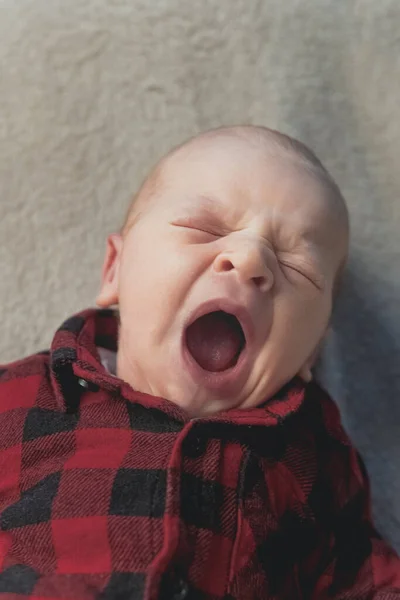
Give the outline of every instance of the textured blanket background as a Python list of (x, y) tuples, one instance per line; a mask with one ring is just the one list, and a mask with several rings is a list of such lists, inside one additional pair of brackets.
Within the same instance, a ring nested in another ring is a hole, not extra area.
[(351, 211), (353, 236), (351, 264), (321, 368), (322, 378), (341, 406), (346, 425), (365, 459), (372, 478), (375, 512), (380, 529), (400, 551), (400, 201), (400, 3), (396, 0), (169, 0), (1, 0), (0, 5), (0, 303), (1, 319), (0, 362), (7, 362), (47, 346), (56, 327), (70, 314), (93, 304), (98, 285), (106, 234), (120, 226), (131, 196), (151, 165), (172, 145), (201, 130), (222, 124), (258, 123), (276, 127), (301, 138), (317, 152), (341, 185)]

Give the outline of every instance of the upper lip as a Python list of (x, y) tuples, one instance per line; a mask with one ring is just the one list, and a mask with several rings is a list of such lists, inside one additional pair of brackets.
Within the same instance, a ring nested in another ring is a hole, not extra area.
[(255, 330), (253, 320), (248, 309), (243, 305), (234, 302), (228, 298), (218, 298), (216, 299), (212, 299), (198, 306), (191, 314), (186, 325), (185, 330), (199, 318), (209, 313), (219, 311), (223, 311), (236, 317), (242, 328), (246, 341), (246, 345), (248, 345), (254, 340)]

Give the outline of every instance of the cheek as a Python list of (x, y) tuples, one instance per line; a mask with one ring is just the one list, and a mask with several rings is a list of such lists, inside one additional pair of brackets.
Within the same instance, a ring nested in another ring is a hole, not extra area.
[(274, 372), (283, 374), (288, 377), (292, 377), (312, 354), (322, 339), (329, 319), (329, 310), (328, 303), (311, 301), (303, 303), (298, 301), (295, 303), (286, 301), (275, 306), (271, 333), (267, 338), (262, 356), (261, 369), (265, 366)]
[(153, 245), (148, 243), (146, 239), (141, 240), (140, 236), (137, 236), (125, 247), (121, 262), (120, 283), (120, 290), (122, 294), (140, 294), (140, 290), (148, 286), (148, 280), (151, 279), (151, 271), (149, 267), (158, 263), (155, 259)]
[(137, 318), (144, 313), (153, 315), (157, 314), (164, 315), (178, 309), (193, 281), (193, 266), (187, 253), (167, 238), (157, 235), (155, 231), (149, 232), (142, 231), (138, 233), (127, 245), (121, 262), (120, 281), (120, 308), (133, 315)]
[(319, 301), (311, 304), (302, 328), (302, 332), (305, 345), (305, 348), (309, 353), (314, 351), (316, 347), (320, 344), (326, 334), (327, 328), (329, 323), (331, 312), (331, 303), (329, 298), (324, 298)]
[(331, 303), (329, 295), (318, 292), (314, 294), (311, 289), (311, 293), (287, 295), (282, 297), (281, 301), (277, 300), (274, 313), (274, 317), (275, 325), (279, 331), (290, 339), (302, 339), (305, 346), (311, 346), (319, 341), (324, 333), (329, 321), (331, 310)]

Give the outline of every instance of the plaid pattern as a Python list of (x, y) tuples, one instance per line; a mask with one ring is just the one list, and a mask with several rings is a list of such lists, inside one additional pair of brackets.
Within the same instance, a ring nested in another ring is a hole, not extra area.
[(100, 361), (97, 345), (116, 351), (119, 323), (113, 311), (90, 309), (67, 320), (56, 333), (50, 350), (0, 368), (0, 597), (12, 600), (164, 599), (169, 600), (252, 600), (285, 598), (400, 599), (400, 561), (378, 535), (371, 522), (367, 476), (362, 463), (341, 427), (338, 411), (326, 393), (314, 382), (306, 386), (296, 377), (265, 405), (249, 410), (234, 410), (208, 418), (190, 420), (171, 402), (134, 391), (128, 384), (106, 372)]

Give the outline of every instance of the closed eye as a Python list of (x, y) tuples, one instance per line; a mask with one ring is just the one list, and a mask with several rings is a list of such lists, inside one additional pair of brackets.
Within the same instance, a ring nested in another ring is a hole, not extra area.
[(209, 230), (198, 227), (188, 225), (176, 224), (172, 224), (175, 226), (182, 228), (200, 232), (216, 237), (220, 237), (224, 235), (226, 235), (222, 233), (219, 233), (213, 232)]
[(321, 290), (323, 286), (322, 280), (316, 276), (311, 276), (306, 273), (302, 270), (301, 270), (297, 267), (293, 266), (292, 264), (281, 261), (279, 261), (281, 265), (288, 268), (302, 276), (302, 277), (306, 279), (316, 287)]

